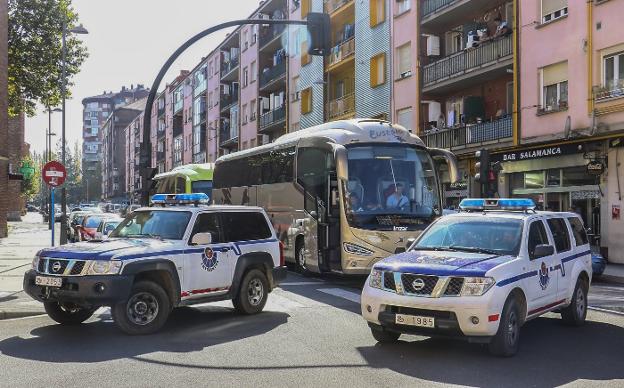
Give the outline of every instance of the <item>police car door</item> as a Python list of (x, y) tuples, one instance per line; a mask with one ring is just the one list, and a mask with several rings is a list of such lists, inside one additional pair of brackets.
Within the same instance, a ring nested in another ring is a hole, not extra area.
[[(197, 215), (188, 243), (185, 257), (184, 272), (185, 284), (182, 288), (183, 297), (195, 298), (226, 292), (231, 284), (232, 273), (229, 257), (232, 247), (224, 243), (219, 213), (214, 212), (204, 212)], [(207, 245), (192, 245), (192, 238), (197, 233), (210, 233), (212, 237), (212, 243)]]
[(548, 309), (555, 302), (557, 295), (557, 277), (553, 273), (554, 267), (557, 263), (557, 257), (556, 253), (542, 257), (537, 257), (536, 252), (536, 247), (540, 245), (554, 245), (548, 234), (543, 220), (537, 218), (532, 220), (528, 226), (527, 250), (528, 266), (525, 273), (530, 274), (522, 280), (527, 299), (528, 315), (537, 314)]
[(557, 257), (557, 261), (552, 276), (557, 277), (558, 279), (558, 296), (557, 300), (561, 301), (565, 299), (568, 294), (567, 289), (569, 286), (569, 280), (570, 276), (566, 273), (566, 269), (572, 269), (572, 263), (568, 261), (568, 259), (574, 257), (574, 253), (566, 220), (562, 217), (547, 218), (547, 223), (554, 240)]

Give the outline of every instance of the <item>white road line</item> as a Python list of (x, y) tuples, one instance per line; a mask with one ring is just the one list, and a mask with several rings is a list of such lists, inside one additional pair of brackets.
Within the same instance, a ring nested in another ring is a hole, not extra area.
[(360, 304), (360, 294), (354, 292), (348, 291), (338, 288), (324, 288), (322, 289), (318, 289), (318, 291), (335, 296), (348, 300), (355, 303)]
[(323, 282), (315, 281), (303, 281), (299, 282), (285, 282), (279, 283), (279, 286), (297, 286), (314, 285), (318, 285), (322, 283)]
[(598, 311), (598, 312), (609, 313), (617, 315), (624, 316), (624, 313), (619, 311), (611, 310), (597, 307), (589, 306), (588, 305), (588, 309)]

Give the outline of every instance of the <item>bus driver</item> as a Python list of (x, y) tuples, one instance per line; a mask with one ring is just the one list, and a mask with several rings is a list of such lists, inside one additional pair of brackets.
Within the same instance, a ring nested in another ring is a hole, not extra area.
[(396, 183), (395, 187), (395, 191), (387, 198), (386, 203), (386, 208), (400, 209), (403, 208), (409, 204), (409, 199), (403, 193), (404, 189), (404, 185), (401, 183)]

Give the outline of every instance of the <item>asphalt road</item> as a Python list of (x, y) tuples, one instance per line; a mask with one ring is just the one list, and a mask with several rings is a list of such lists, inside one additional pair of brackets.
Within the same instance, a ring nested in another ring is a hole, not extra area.
[[(485, 346), (455, 341), (404, 335), (398, 344), (378, 345), (370, 335), (368, 327), (359, 315), (358, 290), (361, 280), (306, 278), (291, 273), (282, 288), (272, 293), (264, 313), (244, 318), (236, 314), (229, 302), (175, 310), (163, 332), (151, 336), (131, 337), (120, 334), (105, 311), (78, 327), (61, 327), (44, 316), (0, 321), (0, 386), (14, 387), (107, 386), (251, 386), (255, 387), (298, 386), (373, 386), (377, 387), (458, 385), (481, 386), (551, 387), (567, 384), (574, 386), (624, 386), (624, 316), (590, 310), (587, 324), (579, 329), (562, 326), (557, 315), (551, 314), (528, 323), (522, 330), (521, 349), (515, 358), (503, 359), (490, 356)], [(615, 287), (616, 296), (623, 291), (615, 286), (597, 285), (597, 291), (602, 287)], [(614, 303), (611, 297), (601, 298), (609, 304)]]

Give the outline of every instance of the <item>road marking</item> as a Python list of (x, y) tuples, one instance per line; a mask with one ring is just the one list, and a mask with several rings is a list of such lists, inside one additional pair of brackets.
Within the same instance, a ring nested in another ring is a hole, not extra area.
[(323, 282), (315, 281), (303, 281), (299, 282), (285, 282), (279, 283), (279, 286), (297, 286), (314, 285), (318, 285), (322, 283)]
[(354, 292), (348, 291), (338, 288), (324, 288), (322, 289), (318, 289), (318, 291), (335, 296), (348, 300), (355, 303), (360, 304), (360, 294)]
[(617, 315), (624, 316), (624, 312), (617, 311), (613, 310), (596, 307), (590, 306), (588, 306), (588, 309), (598, 311), (598, 312), (609, 313)]

